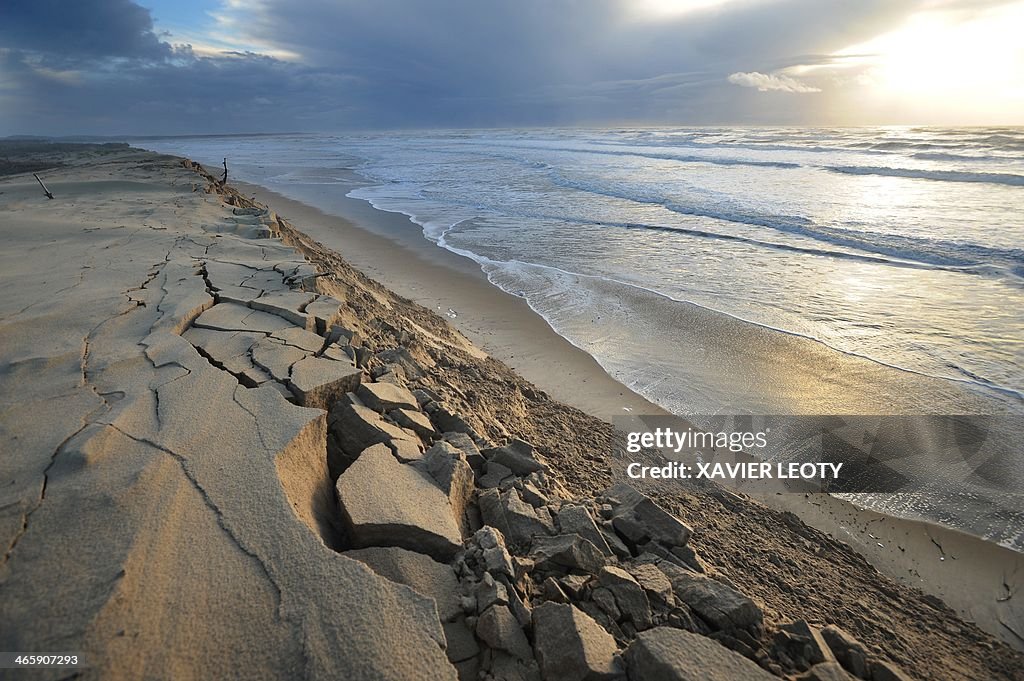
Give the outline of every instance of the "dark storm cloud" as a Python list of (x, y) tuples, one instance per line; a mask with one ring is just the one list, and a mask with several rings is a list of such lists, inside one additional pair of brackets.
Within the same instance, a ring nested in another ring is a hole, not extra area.
[(731, 123), (754, 122), (803, 123), (815, 115), (810, 96), (736, 86), (727, 80), (734, 72), (765, 74), (796, 63), (816, 63), (799, 55), (823, 55), (878, 34), (929, 0), (787, 0), (734, 2), (708, 10), (645, 21), (638, 18), (628, 0), (307, 0), (245, 0), (223, 10), (223, 26), (242, 44), (266, 46), (300, 55), (296, 62), (248, 53), (209, 57), (169, 46), (155, 35), (149, 12), (128, 0), (81, 0), (76, 2), (7, 0), (0, 10), (0, 132), (167, 133), (419, 126), (479, 126), (633, 122)]
[(4, 0), (0, 7), (0, 47), (18, 50), (27, 50), (64, 61), (72, 59), (107, 57), (157, 58), (167, 57), (171, 49), (154, 34), (150, 12), (130, 0)]

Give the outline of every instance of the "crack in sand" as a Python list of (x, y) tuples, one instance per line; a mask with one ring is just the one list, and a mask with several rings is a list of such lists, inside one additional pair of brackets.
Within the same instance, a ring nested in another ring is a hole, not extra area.
[(9, 318), (20, 316), (33, 307), (42, 303), (52, 301), (61, 294), (71, 290), (81, 285), (84, 281), (87, 272), (93, 268), (94, 257), (90, 256), (88, 264), (83, 265), (78, 276), (78, 280), (72, 284), (50, 292), (42, 299), (34, 302), (24, 307)]
[(170, 253), (170, 250), (163, 263), (158, 263), (153, 266), (154, 270), (147, 275), (147, 279), (140, 284), (139, 286), (127, 289), (124, 293), (128, 298), (129, 302), (133, 302), (140, 306), (145, 307), (147, 303), (143, 300), (137, 300), (130, 294), (135, 291), (147, 290), (148, 285), (157, 278), (167, 264)]
[[(331, 344), (327, 338), (310, 330), (310, 332), (321, 337), (324, 340), (318, 350), (313, 350), (300, 346), (274, 335), (275, 331), (266, 335), (271, 341), (283, 346), (297, 349), (303, 351), (307, 356), (320, 356)], [(302, 328), (297, 326), (294, 328)]]
[[(160, 286), (161, 297), (157, 304), (157, 324), (166, 312), (162, 309), (163, 302), (167, 300), (169, 293), (167, 286), (167, 281), (166, 264), (170, 262), (171, 254), (177, 245), (177, 239), (167, 252), (164, 259), (164, 266), (161, 266), (161, 274), (163, 274)], [(150, 329), (151, 334), (156, 323)]]
[(280, 622), (285, 618), (281, 615), (284, 596), (283, 590), (274, 578), (267, 564), (255, 550), (248, 548), (229, 526), (223, 512), (213, 500), (207, 490), (198, 480), (190, 470), (190, 460), (186, 457), (169, 448), (145, 438), (135, 436), (111, 423), (105, 424), (133, 441), (150, 446), (172, 457), (179, 463), (185, 476), (199, 493), (204, 503), (214, 514), (218, 524), (240, 551), (249, 556), (257, 563), (269, 583), (275, 588), (275, 616)]
[(240, 385), (232, 393), (232, 399), (237, 405), (252, 417), (255, 425), (256, 431), (261, 443), (266, 450), (270, 451), (271, 449), (266, 440), (261, 427), (259, 419), (256, 414), (243, 404), (237, 399), (237, 392), (239, 388), (244, 387)]
[(90, 386), (95, 394), (102, 400), (102, 404), (85, 416), (80, 427), (61, 441), (50, 456), (50, 461), (43, 471), (42, 480), (38, 497), (34, 505), (23, 514), (21, 526), (8, 545), (0, 565), (6, 565), (18, 543), (28, 530), (31, 517), (41, 506), (46, 497), (46, 492), (48, 484), (50, 471), (56, 463), (58, 457), (70, 441), (91, 425), (93, 425), (101, 414), (102, 410), (110, 411), (109, 403), (96, 391), (94, 386)]
[[(997, 597), (997, 602), (1009, 602), (1015, 594), (1017, 589), (1011, 585), (1004, 571), (1002, 582), (1002, 586), (1006, 593), (1006, 596)], [(1010, 576), (1011, 578), (1016, 576), (1017, 571), (1016, 568)]]
[[(266, 271), (265, 268), (261, 268), (248, 264), (244, 262), (235, 262), (221, 259), (217, 258), (208, 258), (208, 260), (222, 264), (229, 265), (235, 265), (243, 267), (247, 269), (253, 270), (256, 272)], [(255, 275), (251, 275), (246, 279), (250, 278)]]
[(193, 345), (192, 347), (196, 350), (198, 354), (206, 360), (213, 367), (230, 375), (243, 387), (247, 388), (258, 387), (246, 385), (246, 381), (251, 382), (242, 372), (236, 373), (226, 368), (226, 366), (216, 360), (201, 347)]
[[(212, 241), (205, 245), (200, 243), (196, 241), (190, 237), (186, 236), (182, 238), (200, 248), (204, 248), (204, 256), (208, 255), (209, 249), (216, 243)], [(196, 255), (191, 257), (197, 257)]]
[(89, 356), (91, 352), (91, 338), (96, 331), (102, 326), (108, 322), (131, 311), (136, 308), (129, 308), (110, 317), (105, 318), (89, 330), (82, 340), (82, 350), (80, 356), (80, 366), (81, 380), (80, 387), (85, 387), (89, 384), (88, 377), (88, 368)]

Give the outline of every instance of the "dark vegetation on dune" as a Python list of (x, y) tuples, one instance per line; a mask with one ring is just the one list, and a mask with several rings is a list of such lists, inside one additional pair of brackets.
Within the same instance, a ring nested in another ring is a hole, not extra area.
[(53, 142), (34, 139), (25, 139), (9, 138), (0, 140), (0, 176), (6, 176), (34, 172), (61, 167), (66, 163), (61, 159), (68, 153), (85, 154), (87, 158), (96, 155), (100, 155), (118, 150), (127, 150), (130, 146), (125, 143), (84, 144), (65, 142)]

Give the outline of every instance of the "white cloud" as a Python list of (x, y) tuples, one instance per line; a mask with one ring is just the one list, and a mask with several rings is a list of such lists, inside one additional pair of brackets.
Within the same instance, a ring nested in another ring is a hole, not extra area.
[(737, 72), (732, 74), (727, 78), (730, 83), (744, 87), (752, 87), (762, 92), (773, 91), (779, 91), (793, 93), (811, 93), (822, 92), (819, 88), (814, 87), (789, 76), (778, 74), (767, 74), (756, 72)]

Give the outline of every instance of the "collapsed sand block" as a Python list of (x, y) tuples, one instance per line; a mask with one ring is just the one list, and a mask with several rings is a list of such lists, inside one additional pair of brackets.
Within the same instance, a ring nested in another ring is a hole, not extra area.
[(307, 292), (316, 292), (316, 279), (320, 274), (315, 267), (307, 262), (298, 263), (291, 271), (285, 271), (284, 281), (291, 287), (295, 287)]
[(604, 557), (596, 547), (588, 541), (577, 535), (559, 535), (552, 537), (544, 536), (535, 538), (530, 555), (535, 564), (537, 570), (549, 572), (564, 573), (574, 570), (596, 575), (606, 563)]
[(392, 439), (387, 442), (387, 445), (398, 460), (403, 463), (410, 463), (418, 461), (423, 458), (423, 454), (422, 445), (417, 441), (405, 439)]
[(344, 327), (337, 324), (331, 324), (328, 329), (324, 334), (328, 339), (328, 341), (343, 347), (357, 347), (362, 345), (362, 338), (358, 332)]
[(623, 654), (627, 667), (629, 679), (657, 679), (661, 681), (733, 681), (740, 678), (746, 681), (772, 681), (778, 678), (744, 657), (732, 651), (709, 638), (677, 629), (659, 627), (640, 633)]
[(428, 417), (420, 411), (407, 408), (389, 410), (388, 415), (394, 422), (403, 427), (413, 431), (422, 437), (429, 439), (436, 437), (437, 433)]
[(515, 477), (511, 470), (501, 464), (491, 461), (485, 461), (480, 475), (477, 481), (478, 485), (483, 489), (508, 488), (513, 482)]
[(637, 631), (642, 631), (651, 627), (653, 623), (651, 607), (643, 588), (627, 571), (615, 566), (604, 566), (598, 576), (598, 583), (612, 594), (616, 605), (625, 620), (631, 622)]
[(613, 556), (612, 552), (607, 543), (590, 514), (584, 506), (572, 504), (565, 504), (560, 507), (557, 516), (560, 532), (564, 534), (578, 534), (592, 543), (607, 556)]
[(483, 490), (477, 496), (483, 522), (498, 529), (512, 546), (529, 546), (533, 538), (539, 535), (551, 535), (554, 531), (554, 526), (546, 510), (536, 510), (530, 505), (522, 501), (517, 490), (513, 489), (504, 492), (494, 489)]
[(326, 335), (331, 328), (341, 320), (340, 310), (342, 303), (333, 297), (322, 295), (317, 295), (314, 300), (306, 305), (304, 311), (315, 323), (315, 330), (318, 334)]
[(620, 501), (613, 511), (612, 522), (617, 532), (636, 546), (652, 540), (657, 541), (669, 547), (678, 546), (685, 546), (692, 532), (690, 528), (666, 511), (645, 495), (624, 483), (619, 483), (608, 490), (605, 495)]
[(855, 681), (856, 678), (847, 672), (838, 662), (833, 661), (816, 664), (800, 676), (796, 677), (797, 681)]
[(515, 577), (515, 572), (511, 557), (507, 549), (503, 535), (495, 527), (485, 526), (475, 532), (470, 541), (470, 546), (474, 545), (480, 548), (484, 567), (487, 571), (496, 575), (504, 575), (510, 578)]
[(810, 654), (807, 660), (812, 664), (837, 661), (835, 655), (827, 644), (820, 630), (812, 626), (804, 620), (799, 620), (779, 626), (780, 630), (806, 639)]
[(462, 533), (468, 535), (470, 531), (466, 510), (470, 503), (474, 492), (474, 475), (462, 451), (442, 441), (434, 444), (421, 458), (412, 465), (428, 475), (447, 496)]
[(667, 577), (656, 565), (649, 563), (639, 563), (627, 566), (627, 570), (644, 590), (650, 604), (654, 607), (666, 609), (675, 606), (675, 599), (671, 583)]
[[(424, 365), (420, 361), (413, 357), (407, 348), (403, 347), (397, 347), (376, 353), (375, 357), (380, 360), (383, 364), (396, 364), (401, 366), (406, 376), (410, 379), (421, 378), (424, 374)], [(423, 357), (426, 368), (431, 368), (435, 365), (428, 355)]]
[(289, 321), (296, 326), (312, 331), (316, 330), (315, 320), (302, 311), (315, 298), (314, 294), (296, 291), (276, 292), (266, 293), (248, 303), (251, 308), (274, 314)]
[(536, 460), (533, 446), (522, 440), (514, 439), (505, 446), (483, 450), (482, 454), (490, 461), (503, 465), (519, 476), (526, 476), (531, 473), (544, 470), (543, 464)]
[(441, 561), (449, 561), (462, 547), (462, 538), (447, 498), (434, 481), (413, 467), (399, 462), (389, 453), (378, 448), (365, 451), (337, 480), (336, 490), (344, 521), (355, 546), (359, 548), (374, 546), (395, 546), (426, 554)]
[(840, 627), (833, 624), (827, 626), (821, 631), (821, 635), (828, 647), (834, 654), (835, 658), (845, 669), (858, 678), (869, 678), (869, 670), (868, 653), (865, 647), (850, 634)]
[(759, 629), (763, 623), (763, 615), (760, 608), (749, 598), (735, 589), (709, 577), (679, 567), (667, 561), (662, 561), (658, 566), (670, 580), (675, 596), (687, 605), (705, 621), (715, 629), (722, 631), (728, 631), (736, 629), (751, 630)]
[(393, 410), (404, 409), (418, 411), (418, 404), (414, 395), (406, 389), (395, 384), (384, 382), (362, 384), (356, 392), (357, 395), (367, 407), (381, 413), (386, 413)]
[(376, 573), (392, 581), (408, 586), (419, 593), (434, 599), (440, 621), (447, 622), (455, 620), (462, 612), (459, 599), (459, 584), (454, 571), (449, 565), (438, 562), (424, 554), (397, 547), (373, 547), (343, 552), (343, 555), (359, 560), (367, 565)]
[(442, 436), (443, 440), (463, 451), (466, 455), (467, 461), (476, 474), (482, 473), (485, 461), (476, 444), (471, 437), (462, 432), (445, 432)]
[(238, 216), (262, 216), (267, 215), (268, 211), (267, 209), (254, 206), (252, 207), (232, 207), (232, 214)]
[(330, 437), (328, 447), (328, 461), (332, 479), (336, 479), (365, 450), (375, 444), (406, 441), (394, 449), (406, 460), (412, 460), (420, 450), (419, 439), (415, 434), (384, 420), (381, 415), (365, 406), (351, 391), (337, 400), (331, 407), (328, 419)]
[(476, 628), (477, 637), (488, 645), (491, 649), (504, 651), (521, 661), (531, 661), (533, 657), (533, 652), (520, 624), (511, 611), (506, 605), (495, 604), (488, 608), (479, 618)]
[(616, 657), (617, 648), (613, 637), (588, 615), (572, 605), (549, 602), (544, 603), (533, 610), (534, 648), (544, 680), (563, 681), (599, 681), (623, 678), (623, 669)]
[(351, 363), (322, 357), (309, 356), (296, 362), (292, 367), (287, 383), (300, 405), (319, 408), (326, 410), (344, 394), (357, 388), (361, 380), (362, 372)]

